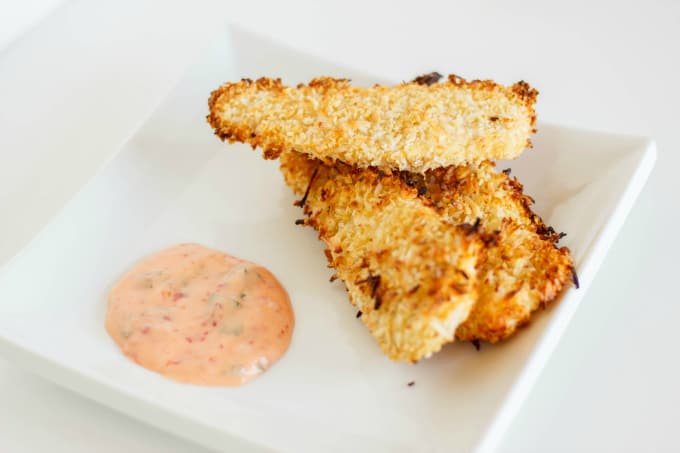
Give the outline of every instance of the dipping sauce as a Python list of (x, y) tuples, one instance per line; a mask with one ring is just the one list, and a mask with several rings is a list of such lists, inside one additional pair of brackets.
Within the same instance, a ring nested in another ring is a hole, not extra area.
[(112, 289), (109, 295), (106, 329), (125, 355), (140, 365), (177, 381), (203, 385), (236, 386), (246, 383), (264, 372), (285, 353), (289, 345), (294, 327), (293, 311), (286, 291), (274, 276), (263, 267), (196, 244), (181, 244), (147, 257), (131, 269)]

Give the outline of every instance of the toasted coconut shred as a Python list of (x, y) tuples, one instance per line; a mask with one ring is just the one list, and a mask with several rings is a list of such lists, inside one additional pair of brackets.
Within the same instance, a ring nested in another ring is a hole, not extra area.
[(494, 343), (508, 338), (529, 321), (533, 312), (555, 300), (571, 282), (578, 287), (576, 272), (569, 250), (556, 244), (565, 234), (554, 231), (531, 208), (533, 201), (509, 170), (498, 171), (491, 160), (515, 158), (530, 145), (536, 117), (534, 109), (537, 91), (523, 81), (507, 87), (491, 81), (467, 81), (454, 75), (444, 78), (436, 71), (395, 86), (353, 87), (348, 80), (323, 77), (290, 88), (277, 79), (244, 80), (222, 85), (210, 95), (208, 121), (221, 140), (243, 142), (262, 149), (266, 159), (279, 158), (284, 181), (302, 198), (296, 203), (306, 215), (294, 224), (313, 227), (327, 247), (325, 252), (330, 266), (337, 271), (330, 280), (343, 280), (358, 318), (364, 323), (386, 355), (394, 360), (414, 362), (430, 356), (455, 339), (471, 342), (478, 350), (482, 341)]
[(328, 247), (326, 253), (330, 264), (348, 288), (350, 301), (362, 312), (360, 317), (385, 353), (392, 359), (413, 362), (429, 356), (454, 339), (455, 330), (467, 316), (476, 298), (475, 270), (481, 245), (477, 236), (444, 221), (440, 215), (418, 197), (417, 191), (403, 183), (397, 176), (383, 175), (372, 169), (361, 170), (342, 164), (328, 165), (299, 153), (285, 152), (281, 154), (281, 170), (287, 183), (297, 194), (305, 194), (312, 175), (316, 174), (303, 207), (308, 217), (306, 224), (314, 227)]
[(531, 144), (529, 138), (534, 129), (535, 119), (534, 104), (538, 92), (522, 81), (508, 87), (489, 81), (469, 81), (453, 75), (440, 84), (432, 82), (436, 75), (428, 75), (424, 85), (415, 81), (391, 87), (383, 86), (364, 88), (351, 86), (348, 80), (323, 77), (312, 80), (308, 85), (284, 86), (279, 79), (264, 78), (225, 84), (211, 94), (209, 122), (222, 140), (245, 142), (262, 149), (266, 158), (277, 158), (282, 151), (298, 151), (323, 160), (340, 161), (362, 168), (372, 166), (423, 173), (429, 169), (491, 159), (513, 159)]
[(454, 224), (478, 221), (482, 230), (493, 235), (493, 241), (487, 241), (483, 256), (477, 268), (478, 290), (478, 299), (468, 318), (458, 329), (456, 335), (459, 340), (476, 340), (495, 342), (505, 339), (529, 321), (532, 312), (554, 300), (571, 279), (574, 264), (567, 248), (556, 245), (561, 235), (545, 225), (540, 217), (531, 210), (533, 200), (523, 193), (523, 186), (504, 172), (497, 172), (493, 163), (485, 162), (479, 165), (469, 165), (431, 171), (426, 176), (427, 200), (433, 204), (444, 220)]

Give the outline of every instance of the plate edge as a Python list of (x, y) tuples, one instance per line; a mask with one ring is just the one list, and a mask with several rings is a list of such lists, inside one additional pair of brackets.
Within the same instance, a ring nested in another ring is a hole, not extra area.
[[(656, 161), (656, 142), (651, 139), (637, 136), (626, 136), (644, 140), (645, 146), (632, 177), (619, 197), (615, 209), (594, 243), (593, 251), (583, 264), (582, 268), (589, 277), (582, 281), (576, 297), (570, 305), (562, 304), (558, 306), (561, 312), (551, 320), (547, 327), (547, 331), (539, 341), (534, 352), (518, 374), (510, 390), (504, 399), (499, 409), (475, 448), (474, 453), (492, 453), (496, 451), (516, 415), (535, 384), (550, 356), (560, 340), (587, 291), (602, 263), (649, 178)], [(570, 292), (576, 291), (573, 287)]]

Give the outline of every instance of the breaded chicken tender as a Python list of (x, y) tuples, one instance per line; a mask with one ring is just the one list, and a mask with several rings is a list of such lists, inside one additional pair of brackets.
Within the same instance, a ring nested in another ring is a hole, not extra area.
[(457, 328), (456, 335), (458, 340), (497, 342), (508, 337), (529, 320), (533, 311), (553, 301), (573, 277), (576, 284), (573, 262), (567, 247), (557, 248), (556, 243), (562, 236), (543, 223), (542, 219), (531, 210), (532, 199), (523, 193), (522, 184), (504, 172), (497, 172), (493, 163), (485, 162), (479, 165), (468, 165), (430, 171), (424, 176), (402, 173), (400, 178), (424, 194), (426, 200), (434, 205), (444, 220), (454, 224), (479, 222), (480, 229), (492, 234), (488, 239), (477, 268), (478, 298), (467, 320)]
[(328, 165), (300, 153), (285, 151), (280, 156), (282, 172), (288, 185), (298, 194), (304, 195), (299, 202), (308, 218), (299, 222), (314, 227), (327, 246), (326, 254), (330, 267), (336, 269), (337, 275), (346, 285), (351, 303), (359, 309), (362, 320), (387, 356), (394, 360), (413, 362), (429, 356), (454, 339), (456, 328), (466, 319), (477, 296), (476, 285), (476, 268), (481, 242), (471, 228), (452, 225), (419, 197), (417, 190), (408, 186), (396, 175), (388, 175), (375, 169), (359, 169), (340, 163)]
[(323, 77), (295, 87), (284, 86), (279, 79), (262, 78), (255, 81), (247, 79), (233, 83), (226, 83), (212, 93), (209, 102), (210, 111), (208, 121), (222, 140), (245, 142), (262, 149), (266, 158), (275, 158), (283, 151), (298, 151), (328, 162), (339, 161), (362, 168), (370, 166), (421, 173), (433, 168), (479, 162), (489, 159), (513, 159), (530, 145), (530, 134), (534, 132), (536, 91), (523, 81), (510, 86), (504, 86), (491, 81), (468, 81), (453, 75), (443, 82), (433, 83), (424, 79), (392, 86), (352, 87), (348, 80)]

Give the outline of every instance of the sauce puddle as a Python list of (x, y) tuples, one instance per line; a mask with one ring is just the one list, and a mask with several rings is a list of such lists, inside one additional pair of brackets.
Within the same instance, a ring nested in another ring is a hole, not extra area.
[(294, 325), (293, 311), (286, 291), (274, 276), (263, 267), (196, 244), (180, 244), (147, 257), (137, 264), (115, 284), (109, 295), (106, 329), (125, 355), (140, 365), (177, 381), (209, 386), (239, 386), (253, 379), (264, 372), (286, 352), (290, 342)]

